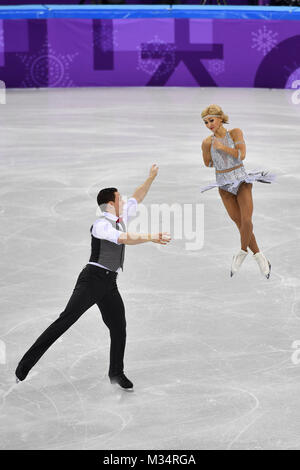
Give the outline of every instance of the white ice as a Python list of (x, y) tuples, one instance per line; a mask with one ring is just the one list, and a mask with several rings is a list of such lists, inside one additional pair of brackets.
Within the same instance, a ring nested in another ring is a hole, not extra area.
[[(300, 106), (292, 102), (292, 90), (226, 88), (90, 88), (74, 89), (7, 90), (7, 104), (1, 106), (0, 126), (1, 146), (0, 216), (1, 220), (0, 449), (300, 449), (300, 372), (299, 251)], [(109, 385), (108, 378), (109, 335), (97, 307), (93, 307), (47, 351), (24, 382), (15, 385), (14, 372), (18, 361), (39, 335), (63, 310), (72, 292), (77, 276), (88, 260), (90, 249), (89, 227), (96, 218), (96, 194), (102, 187), (115, 186), (127, 197), (145, 180), (152, 162), (159, 164), (159, 174), (145, 200), (147, 207), (155, 203), (204, 204), (204, 247), (196, 251), (185, 250), (185, 240), (173, 240), (169, 246), (150, 244), (127, 247), (125, 269), (117, 281), (126, 306), (128, 336), (124, 371), (136, 386), (132, 394)], [(214, 179), (214, 170), (205, 167), (200, 153), (201, 141), (209, 133), (201, 121), (201, 109), (212, 103), (220, 104), (230, 118), (229, 129), (238, 127), (243, 130), (247, 146), (246, 169), (265, 168), (279, 175), (277, 184), (254, 183), (254, 233), (261, 249), (272, 262), (272, 274), (269, 280), (262, 277), (255, 262), (248, 256), (240, 272), (230, 279), (231, 258), (240, 248), (237, 229), (226, 213), (216, 189), (200, 194), (199, 187)]]

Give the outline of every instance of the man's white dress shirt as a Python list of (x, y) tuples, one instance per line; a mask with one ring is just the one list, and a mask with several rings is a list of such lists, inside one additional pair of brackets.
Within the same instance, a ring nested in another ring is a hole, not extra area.
[[(111, 220), (115, 221), (119, 218), (117, 216), (109, 212), (104, 211), (102, 214), (105, 216), (96, 220), (93, 225), (92, 234), (95, 238), (102, 239), (106, 240), (119, 245), (118, 238), (123, 232), (114, 228), (106, 219), (105, 217)], [(130, 197), (123, 207), (123, 212), (120, 217), (125, 225), (127, 231), (127, 224), (130, 219), (136, 215), (137, 209), (138, 204), (135, 198)], [(92, 264), (108, 270), (110, 269), (98, 263), (92, 262), (87, 263)], [(119, 272), (121, 268), (116, 271)]]

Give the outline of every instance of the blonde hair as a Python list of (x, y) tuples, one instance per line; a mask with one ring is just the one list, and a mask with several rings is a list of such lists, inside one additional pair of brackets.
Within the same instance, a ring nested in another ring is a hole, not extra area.
[(229, 121), (228, 115), (226, 115), (223, 111), (221, 107), (215, 104), (212, 104), (210, 105), (202, 111), (201, 116), (203, 118), (207, 115), (217, 115), (217, 117), (221, 118), (223, 123), (227, 124)]

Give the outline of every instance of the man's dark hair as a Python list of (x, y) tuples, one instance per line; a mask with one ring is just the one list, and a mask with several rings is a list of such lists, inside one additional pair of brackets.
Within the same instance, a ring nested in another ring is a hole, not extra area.
[(106, 209), (106, 204), (111, 201), (115, 202), (115, 192), (119, 192), (117, 188), (105, 188), (99, 191), (97, 198), (97, 202), (102, 211)]

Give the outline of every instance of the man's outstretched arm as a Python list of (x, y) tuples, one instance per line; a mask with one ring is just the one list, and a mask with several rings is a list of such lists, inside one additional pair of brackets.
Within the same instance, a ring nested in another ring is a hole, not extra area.
[(121, 244), (134, 245), (143, 243), (147, 242), (151, 242), (160, 244), (165, 245), (169, 243), (171, 239), (171, 237), (169, 233), (165, 232), (160, 232), (155, 234), (147, 233), (141, 233), (125, 232), (127, 233), (122, 233), (118, 238), (118, 243)]
[(143, 184), (137, 188), (132, 196), (134, 198), (135, 198), (138, 203), (142, 202), (149, 190), (152, 183), (156, 177), (158, 173), (158, 166), (155, 164), (153, 164), (150, 170), (149, 176)]

